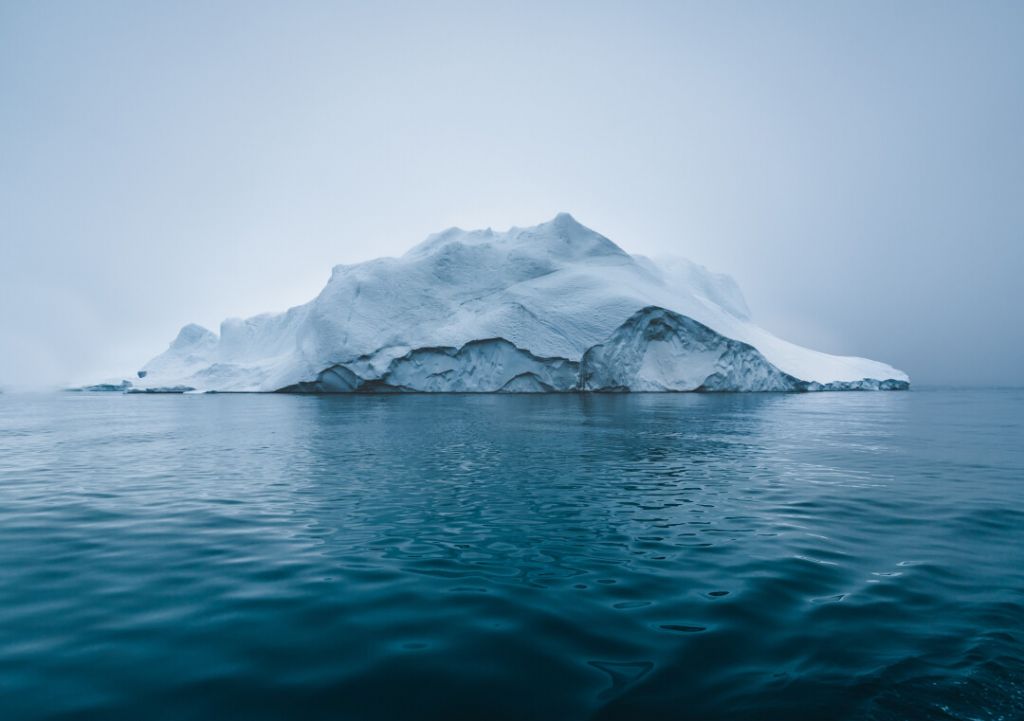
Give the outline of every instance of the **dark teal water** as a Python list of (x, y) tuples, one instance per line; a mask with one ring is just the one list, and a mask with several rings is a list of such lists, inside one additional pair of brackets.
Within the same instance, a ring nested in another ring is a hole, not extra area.
[(1020, 390), (916, 390), (906, 393), (577, 396), (389, 396), (381, 397), (0, 395), (0, 714), (1, 719), (669, 719), (1024, 719), (1024, 393)]

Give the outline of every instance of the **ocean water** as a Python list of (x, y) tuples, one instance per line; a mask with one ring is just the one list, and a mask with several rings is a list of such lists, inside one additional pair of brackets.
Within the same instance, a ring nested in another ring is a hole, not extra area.
[(0, 396), (0, 715), (2, 719), (749, 719), (1024, 719), (1024, 390), (921, 389), (903, 393), (717, 395), (300, 397), (273, 395), (141, 396), (70, 394)]

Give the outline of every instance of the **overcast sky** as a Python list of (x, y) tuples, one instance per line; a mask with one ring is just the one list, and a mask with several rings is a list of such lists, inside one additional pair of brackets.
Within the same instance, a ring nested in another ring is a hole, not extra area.
[(131, 2), (4, 2), (0, 12), (0, 387), (92, 380), (131, 371), (165, 348), (180, 326), (193, 320), (216, 330), (222, 318), (283, 309), (314, 297), (335, 264), (397, 254), (440, 228), (533, 225), (563, 210), (635, 253), (682, 255), (737, 278), (758, 323), (784, 338), (830, 352), (870, 356), (905, 369), (919, 383), (1020, 383), (1024, 352), (1024, 2), (467, 3)]

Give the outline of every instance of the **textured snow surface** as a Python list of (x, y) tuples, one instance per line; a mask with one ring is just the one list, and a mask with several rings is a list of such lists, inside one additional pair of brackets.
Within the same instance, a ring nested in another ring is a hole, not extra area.
[(631, 316), (606, 342), (587, 350), (582, 360), (579, 386), (581, 390), (682, 391), (802, 391), (801, 381), (777, 369), (754, 347), (723, 336), (692, 319), (661, 308), (648, 307)]
[(360, 376), (347, 365), (336, 365), (321, 372), (313, 382), (297, 384), (281, 390), (304, 393), (380, 392), (545, 392), (574, 390), (577, 384), (579, 364), (563, 358), (539, 358), (501, 338), (473, 341), (459, 348), (445, 347), (417, 349), (391, 361), (383, 373), (371, 379)]
[(789, 376), (811, 390), (904, 387), (909, 377), (888, 365), (861, 358), (833, 356), (788, 343), (753, 324), (741, 292), (732, 279), (680, 258), (661, 262), (629, 254), (604, 237), (563, 214), (544, 224), (505, 231), (451, 229), (431, 236), (401, 257), (335, 267), (325, 288), (310, 302), (281, 313), (223, 321), (219, 335), (195, 325), (185, 326), (166, 351), (149, 362), (135, 381), (135, 390), (170, 388), (229, 391), (303, 390), (309, 392), (377, 391), (382, 390), (539, 392), (576, 389), (581, 359), (588, 370), (582, 389), (619, 385), (632, 390), (769, 390), (785, 384), (777, 379)]

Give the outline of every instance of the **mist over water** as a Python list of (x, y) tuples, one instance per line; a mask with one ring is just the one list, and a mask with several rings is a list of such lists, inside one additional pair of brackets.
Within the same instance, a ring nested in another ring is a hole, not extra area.
[(1014, 390), (917, 390), (906, 393), (312, 397), (233, 395), (153, 397), (110, 395), (0, 395), (0, 714), (4, 719), (272, 718), (299, 713), (305, 718), (898, 719), (1009, 719), (1024, 716), (1024, 493), (1024, 394)]
[(518, 2), (513, 5), (442, 2), (164, 3), (112, 1), (101, 3), (2, 3), (0, 17), (0, 388), (90, 383), (137, 370), (191, 321), (215, 329), (223, 319), (284, 310), (316, 296), (335, 265), (402, 253), (429, 234), (456, 225), (466, 228), (529, 226), (566, 211), (634, 254), (683, 256), (736, 277), (758, 324), (787, 340), (826, 352), (877, 359), (907, 371), (916, 383), (1019, 384), (1024, 355), (1019, 309), (1024, 306), (1024, 133), (1024, 2), (697, 3)]

